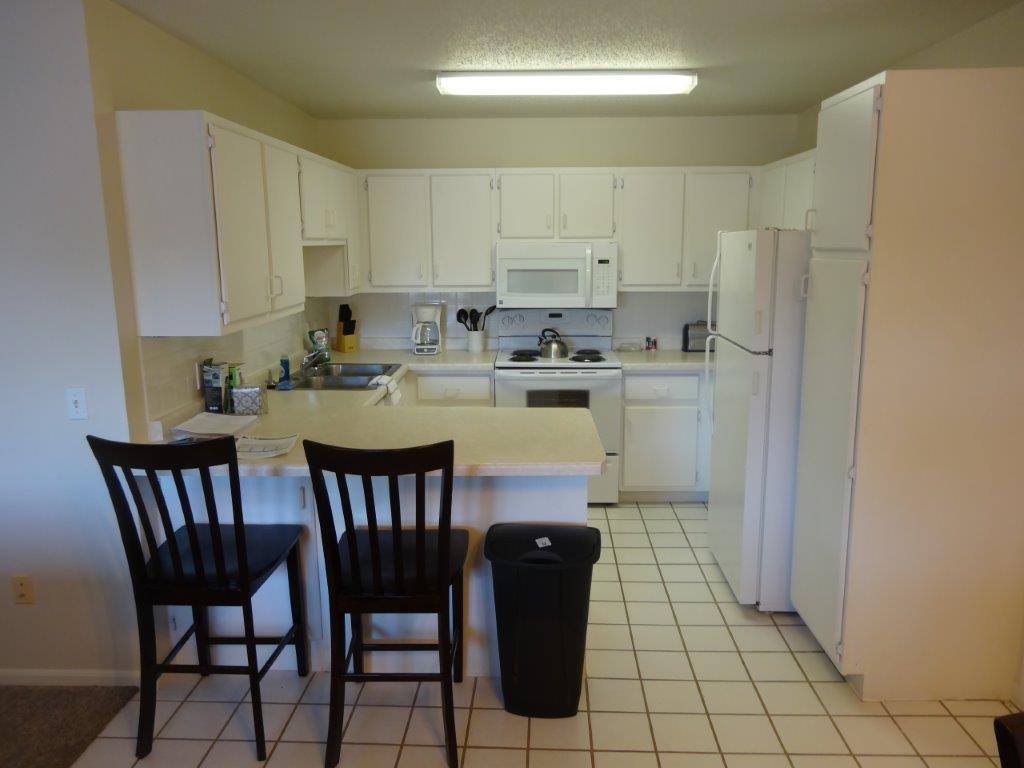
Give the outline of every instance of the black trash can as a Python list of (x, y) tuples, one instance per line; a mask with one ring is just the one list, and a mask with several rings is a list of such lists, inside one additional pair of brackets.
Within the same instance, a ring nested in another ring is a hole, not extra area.
[(506, 710), (517, 715), (537, 717), (570, 717), (577, 713), (581, 693), (592, 569), (600, 554), (601, 534), (596, 528), (545, 524), (496, 524), (487, 531), (484, 556), (491, 562), (498, 636), (502, 691)]

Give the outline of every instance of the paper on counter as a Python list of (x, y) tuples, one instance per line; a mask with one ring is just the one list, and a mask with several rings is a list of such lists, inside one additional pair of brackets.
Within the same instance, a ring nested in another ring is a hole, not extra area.
[(191, 418), (174, 427), (171, 432), (181, 434), (204, 435), (234, 435), (253, 424), (259, 418), (254, 415), (229, 415), (205, 412), (197, 414)]
[(254, 437), (245, 436), (236, 438), (236, 448), (239, 459), (264, 459), (284, 455), (290, 452), (296, 443), (297, 434), (278, 438)]

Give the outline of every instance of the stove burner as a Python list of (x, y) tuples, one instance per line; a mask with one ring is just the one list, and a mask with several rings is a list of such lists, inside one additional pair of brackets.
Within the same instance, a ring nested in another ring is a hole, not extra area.
[(512, 352), (510, 358), (509, 358), (511, 362), (533, 362), (538, 360), (540, 355), (539, 350), (535, 349), (517, 349)]
[(601, 352), (596, 349), (591, 349), (581, 349), (576, 351), (575, 354), (579, 355), (592, 356), (601, 356)]
[(602, 362), (606, 359), (597, 350), (579, 350), (571, 358), (572, 362), (587, 363), (597, 363)]

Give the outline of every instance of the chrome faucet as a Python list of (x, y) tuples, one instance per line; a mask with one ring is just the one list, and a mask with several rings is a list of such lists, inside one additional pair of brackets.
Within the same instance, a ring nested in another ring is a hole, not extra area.
[(329, 349), (315, 349), (303, 356), (300, 366), (300, 373), (304, 374), (314, 367), (321, 364), (330, 362), (331, 357)]

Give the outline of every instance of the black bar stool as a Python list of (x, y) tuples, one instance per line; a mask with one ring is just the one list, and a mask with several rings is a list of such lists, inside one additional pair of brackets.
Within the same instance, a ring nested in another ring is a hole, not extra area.
[[(279, 524), (264, 525), (244, 524), (234, 438), (225, 437), (184, 444), (138, 444), (114, 442), (87, 435), (109, 491), (129, 565), (137, 611), (141, 662), (140, 707), (136, 755), (141, 758), (150, 753), (153, 738), (157, 679), (164, 672), (241, 674), (249, 676), (258, 760), (267, 759), (259, 683), (286, 645), (294, 645), (299, 676), (308, 675), (309, 655), (299, 549), (302, 526)], [(281, 637), (256, 636), (253, 623), (252, 597), (282, 562), (287, 561), (292, 627)], [(157, 661), (153, 607), (159, 605), (189, 605), (192, 609), (194, 622), (162, 661)], [(210, 636), (207, 611), (209, 606), (238, 606), (243, 610), (244, 636)], [(226, 465), (230, 487), (232, 524), (220, 524), (210, 469)], [(211, 645), (245, 645), (247, 665), (223, 665), (211, 663)], [(176, 527), (156, 473), (170, 472), (184, 524)], [(207, 520), (197, 523), (186, 484), (186, 473), (198, 473)], [(192, 635), (196, 638), (198, 665), (170, 663)], [(262, 668), (257, 661), (256, 645), (276, 646)], [(144, 475), (156, 514), (148, 507), (139, 481)], [(159, 528), (154, 528), (152, 517), (157, 516)]]
[[(331, 619), (331, 683), (329, 723), (325, 767), (332, 768), (339, 763), (342, 737), (344, 690), (345, 682), (398, 681), (440, 682), (447, 758), (449, 768), (458, 768), (452, 683), (461, 681), (463, 673), (463, 568), (468, 549), (468, 531), (451, 528), (454, 442), (450, 441), (427, 446), (393, 450), (355, 450), (307, 441), (303, 443), (310, 470), (324, 550)], [(437, 613), (438, 643), (376, 643), (363, 641), (362, 616), (377, 613)], [(439, 673), (388, 673), (364, 671), (364, 651), (437, 651), (439, 659)], [(402, 528), (399, 476), (415, 475), (415, 528)], [(426, 527), (426, 473), (441, 472), (440, 500), (437, 529)], [(378, 523), (372, 478), (386, 476), (391, 526)], [(324, 473), (334, 474), (345, 526), (340, 538), (337, 532)], [(349, 485), (349, 477), (360, 484), (366, 516), (366, 527), (357, 527)], [(351, 616), (352, 642), (345, 648), (345, 615)]]

